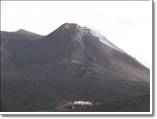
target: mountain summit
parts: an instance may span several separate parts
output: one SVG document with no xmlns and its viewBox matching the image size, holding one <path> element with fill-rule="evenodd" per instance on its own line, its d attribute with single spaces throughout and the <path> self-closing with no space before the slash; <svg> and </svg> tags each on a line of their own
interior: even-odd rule
<svg viewBox="0 0 157 119">
<path fill-rule="evenodd" d="M 8 53 L 2 57 L 8 60 L 1 60 L 2 70 L 1 69 L 2 95 L 2 111 L 41 111 L 50 109 L 54 109 L 67 101 L 83 100 L 86 101 L 103 103 L 115 104 L 115 101 L 128 100 L 136 99 L 142 96 L 149 96 L 150 86 L 149 69 L 109 41 L 103 36 L 101 36 L 89 29 L 73 23 L 65 23 L 51 33 L 46 36 L 40 36 L 36 35 L 37 40 L 31 40 L 31 35 L 27 34 L 22 37 L 17 37 L 18 32 L 13 34 L 9 33 L 1 32 L 2 37 L 1 41 L 8 41 L 3 43 L 3 49 L 0 54 Z M 128 110 L 133 109 L 129 106 L 127 106 Z M 136 101 L 133 105 L 138 105 Z M 142 109 L 138 110 L 142 112 Z M 29 39 L 25 39 L 29 37 Z"/>
</svg>

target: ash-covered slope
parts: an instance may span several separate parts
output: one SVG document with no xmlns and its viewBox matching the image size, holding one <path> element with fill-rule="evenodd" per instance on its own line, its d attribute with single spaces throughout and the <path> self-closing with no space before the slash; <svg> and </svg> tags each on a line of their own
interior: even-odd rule
<svg viewBox="0 0 157 119">
<path fill-rule="evenodd" d="M 11 58 L 20 51 L 23 50 L 25 50 L 27 47 L 28 46 L 34 42 L 34 40 L 36 40 L 42 38 L 42 36 L 34 33 L 29 32 L 25 30 L 19 29 L 21 30 L 19 30 L 15 32 L 9 32 L 1 31 L 1 43 L 0 41 L 1 49 L 1 70 L 6 70 L 4 69 L 10 70 L 15 68 L 12 63 L 13 62 Z"/>
<path fill-rule="evenodd" d="M 125 98 L 132 97 L 140 96 L 144 95 L 149 94 L 149 69 L 144 66 L 136 60 L 124 52 L 112 47 L 107 43 L 106 44 L 101 42 L 98 37 L 96 37 L 90 29 L 80 26 L 76 24 L 65 23 L 53 32 L 46 36 L 27 44 L 25 48 L 21 48 L 13 55 L 11 55 L 10 60 L 15 70 L 3 72 L 2 79 L 2 111 L 39 111 L 44 110 L 55 107 L 60 103 L 69 100 L 84 100 L 98 102 L 109 102 Z"/>
</svg>

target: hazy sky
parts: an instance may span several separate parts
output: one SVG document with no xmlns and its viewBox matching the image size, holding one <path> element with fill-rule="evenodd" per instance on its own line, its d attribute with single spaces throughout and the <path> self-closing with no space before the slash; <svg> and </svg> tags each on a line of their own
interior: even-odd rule
<svg viewBox="0 0 157 119">
<path fill-rule="evenodd" d="M 109 40 L 135 58 L 148 67 L 151 67 L 152 47 L 152 5 L 151 1 L 116 1 L 118 2 L 112 1 L 57 1 L 15 1 L 1 1 L 1 30 L 10 31 L 15 31 L 22 28 L 33 32 L 41 34 L 46 35 L 54 30 L 62 24 L 68 22 L 76 23 L 82 26 L 86 26 L 94 30 L 99 32 L 105 36 Z"/>
</svg>

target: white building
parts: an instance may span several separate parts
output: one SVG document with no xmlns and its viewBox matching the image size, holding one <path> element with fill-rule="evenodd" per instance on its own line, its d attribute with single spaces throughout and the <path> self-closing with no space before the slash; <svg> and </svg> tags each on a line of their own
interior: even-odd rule
<svg viewBox="0 0 157 119">
<path fill-rule="evenodd" d="M 93 103 L 88 101 L 75 101 L 74 100 L 73 105 L 93 105 Z"/>
</svg>

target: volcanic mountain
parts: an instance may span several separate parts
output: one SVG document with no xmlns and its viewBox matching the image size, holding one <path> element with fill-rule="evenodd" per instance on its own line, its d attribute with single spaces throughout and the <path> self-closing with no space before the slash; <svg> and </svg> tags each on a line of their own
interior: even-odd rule
<svg viewBox="0 0 157 119">
<path fill-rule="evenodd" d="M 104 37 L 99 35 L 91 30 L 73 23 L 65 23 L 51 33 L 46 36 L 43 36 L 29 32 L 24 30 L 20 30 L 16 32 L 7 32 L 1 31 L 1 110 L 4 111 L 16 112 L 23 111 L 42 111 L 52 109 L 67 101 L 80 100 L 103 103 L 110 103 L 114 104 L 116 101 L 137 98 L 143 96 L 149 97 L 150 86 L 149 69 L 147 68 L 135 59 L 113 44 Z M 144 107 L 137 111 L 145 111 Z M 140 105 L 139 101 L 133 105 Z M 149 106 L 149 102 L 142 105 Z M 131 106 L 126 107 L 131 109 Z M 142 102 L 143 98 L 139 100 Z"/>
</svg>

